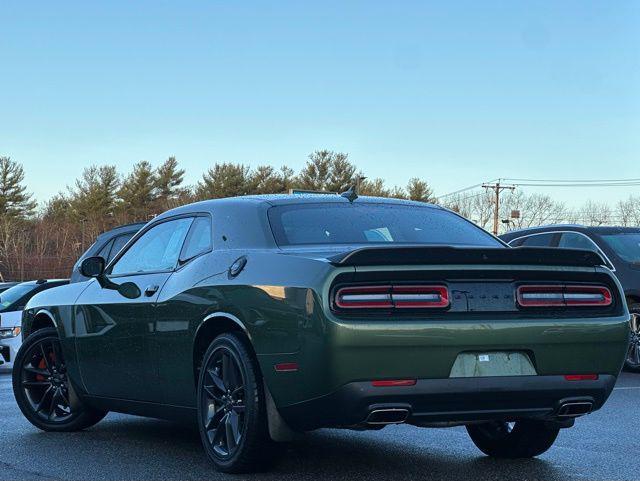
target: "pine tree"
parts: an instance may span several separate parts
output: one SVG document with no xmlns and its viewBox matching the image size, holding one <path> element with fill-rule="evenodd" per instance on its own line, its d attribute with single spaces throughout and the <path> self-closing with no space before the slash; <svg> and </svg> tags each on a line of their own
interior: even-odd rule
<svg viewBox="0 0 640 481">
<path fill-rule="evenodd" d="M 225 163 L 221 164 L 216 164 L 204 174 L 201 181 L 197 184 L 195 193 L 197 198 L 201 200 L 236 196 L 248 194 L 249 189 L 250 171 L 249 167 L 242 164 Z"/>
<path fill-rule="evenodd" d="M 390 197 L 390 190 L 386 188 L 384 184 L 384 180 L 380 178 L 377 178 L 372 180 L 364 180 L 360 185 L 359 191 L 359 195 L 363 195 L 381 197 Z"/>
<path fill-rule="evenodd" d="M 23 184 L 24 180 L 24 171 L 22 165 L 12 160 L 8 157 L 0 157 L 0 216 L 7 218 L 19 218 L 23 219 L 32 216 L 37 203 L 31 199 L 31 195 Z"/>
<path fill-rule="evenodd" d="M 329 178 L 325 190 L 333 192 L 345 192 L 355 181 L 356 167 L 348 161 L 348 155 L 343 153 L 334 153 L 333 152 Z"/>
<path fill-rule="evenodd" d="M 426 202 L 430 203 L 435 202 L 432 189 L 428 186 L 427 182 L 421 180 L 417 178 L 411 178 L 407 186 L 407 191 L 409 199 L 416 201 L 422 202 Z"/>
<path fill-rule="evenodd" d="M 149 214 L 153 212 L 154 208 L 153 204 L 156 199 L 156 191 L 157 181 L 155 173 L 150 163 L 146 161 L 142 161 L 134 165 L 133 171 L 125 178 L 118 192 L 121 209 L 131 214 L 138 220 L 144 219 Z"/>
<path fill-rule="evenodd" d="M 299 188 L 307 190 L 316 190 L 320 191 L 325 189 L 329 180 L 333 156 L 333 152 L 326 150 L 317 151 L 309 155 L 309 160 L 299 175 L 297 184 Z"/>
<path fill-rule="evenodd" d="M 104 220 L 109 216 L 113 215 L 116 204 L 116 196 L 120 183 L 120 179 L 116 170 L 115 166 L 110 165 L 98 166 L 93 165 L 87 168 L 85 168 L 80 178 L 76 180 L 75 188 L 69 188 L 70 206 L 73 217 L 79 220 L 97 220 L 99 224 L 104 224 Z"/>
<path fill-rule="evenodd" d="M 157 195 L 160 199 L 169 200 L 183 196 L 187 189 L 181 187 L 184 179 L 185 169 L 178 169 L 178 163 L 175 157 L 171 156 L 160 166 L 156 170 L 156 183 Z"/>
<path fill-rule="evenodd" d="M 267 194 L 286 193 L 290 187 L 293 176 L 293 171 L 287 167 L 283 167 L 280 171 L 276 171 L 273 167 L 264 165 L 258 167 L 250 174 L 249 185 L 249 193 L 254 194 Z"/>
</svg>

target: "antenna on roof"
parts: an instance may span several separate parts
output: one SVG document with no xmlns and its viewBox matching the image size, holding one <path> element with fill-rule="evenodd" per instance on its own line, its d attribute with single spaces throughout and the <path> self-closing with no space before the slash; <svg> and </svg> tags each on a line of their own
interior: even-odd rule
<svg viewBox="0 0 640 481">
<path fill-rule="evenodd" d="M 353 185 L 346 191 L 340 194 L 341 196 L 346 198 L 351 203 L 358 198 L 358 193 L 359 187 L 361 182 L 367 178 L 364 176 L 358 176 L 354 185 Z"/>
<path fill-rule="evenodd" d="M 358 198 L 357 189 L 355 185 L 353 185 L 346 191 L 339 195 L 345 198 L 351 203 Z"/>
</svg>

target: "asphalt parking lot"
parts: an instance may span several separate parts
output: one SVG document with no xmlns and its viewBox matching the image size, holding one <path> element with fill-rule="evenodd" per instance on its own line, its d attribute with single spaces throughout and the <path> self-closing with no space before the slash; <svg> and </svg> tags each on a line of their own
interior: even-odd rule
<svg viewBox="0 0 640 481">
<path fill-rule="evenodd" d="M 579 479 L 640 480 L 640 375 L 624 373 L 606 406 L 600 411 L 579 420 L 574 428 L 562 431 L 554 447 L 538 459 L 502 461 L 485 458 L 472 444 L 463 428 L 443 429 L 420 429 L 408 426 L 392 426 L 376 432 L 324 430 L 308 434 L 302 441 L 285 449 L 284 454 L 269 473 L 239 476 L 224 475 L 214 471 L 201 449 L 198 434 L 194 429 L 166 422 L 110 413 L 99 425 L 84 432 L 65 434 L 42 433 L 23 419 L 13 399 L 10 376 L 0 373 L 0 480 L 77 480 L 243 479 L 264 480 L 308 479 L 313 480 L 335 479 L 372 481 L 377 479 L 526 480 L 558 480 Z"/>
</svg>

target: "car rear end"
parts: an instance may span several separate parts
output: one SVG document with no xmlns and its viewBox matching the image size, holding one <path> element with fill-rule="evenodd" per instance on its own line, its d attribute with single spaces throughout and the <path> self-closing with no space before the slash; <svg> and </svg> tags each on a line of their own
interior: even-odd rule
<svg viewBox="0 0 640 481">
<path fill-rule="evenodd" d="M 291 403 L 284 411 L 295 424 L 310 428 L 329 425 L 350 426 L 407 422 L 420 425 L 471 422 L 492 419 L 535 418 L 562 421 L 599 409 L 611 393 L 624 359 L 628 340 L 628 313 L 617 279 L 606 269 L 595 265 L 592 257 L 573 250 L 545 261 L 546 252 L 536 249 L 510 249 L 506 260 L 504 252 L 476 249 L 426 249 L 414 255 L 433 258 L 431 263 L 376 265 L 376 257 L 388 260 L 396 254 L 390 249 L 339 260 L 324 293 L 326 320 L 323 347 L 301 351 L 300 371 L 321 373 L 312 400 Z"/>
<path fill-rule="evenodd" d="M 330 265 L 314 288 L 322 313 L 301 325 L 299 352 L 279 356 L 291 369 L 266 375 L 280 412 L 292 426 L 307 429 L 325 426 L 369 427 L 399 422 L 427 425 L 467 424 L 491 420 L 535 419 L 570 424 L 573 418 L 600 408 L 611 393 L 625 356 L 629 333 L 629 315 L 619 283 L 595 251 L 535 248 L 510 248 L 455 213 L 432 206 L 372 200 L 338 204 L 334 201 L 318 205 L 285 205 L 270 210 L 269 217 L 277 243 L 289 254 L 322 260 Z M 311 245 L 326 252 L 311 252 Z"/>
</svg>

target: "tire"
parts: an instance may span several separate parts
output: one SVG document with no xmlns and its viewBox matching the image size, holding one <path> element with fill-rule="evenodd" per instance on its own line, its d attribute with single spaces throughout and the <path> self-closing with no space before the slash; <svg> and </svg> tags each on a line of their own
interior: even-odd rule
<svg viewBox="0 0 640 481">
<path fill-rule="evenodd" d="M 208 456 L 218 470 L 227 473 L 246 473 L 264 470 L 272 459 L 274 443 L 269 436 L 268 429 L 265 395 L 260 372 L 248 340 L 242 335 L 234 333 L 225 333 L 216 338 L 205 353 L 198 380 L 197 396 L 198 400 L 198 424 L 203 446 Z"/>
<path fill-rule="evenodd" d="M 629 348 L 625 360 L 625 369 L 634 372 L 640 372 L 640 304 L 629 304 L 629 310 L 632 316 L 631 323 L 630 321 L 631 332 Z"/>
<path fill-rule="evenodd" d="M 522 420 L 511 423 L 496 421 L 481 424 L 467 425 L 467 431 L 472 441 L 483 453 L 489 456 L 499 458 L 530 458 L 540 455 L 548 450 L 553 444 L 557 437 L 560 428 L 544 421 Z"/>
<path fill-rule="evenodd" d="M 19 408 L 27 420 L 36 427 L 44 431 L 59 432 L 67 432 L 83 430 L 99 422 L 108 412 L 94 410 L 85 404 L 77 396 L 69 381 L 57 331 L 53 328 L 44 328 L 33 333 L 24 342 L 20 348 L 15 359 L 12 376 L 14 395 Z"/>
</svg>

